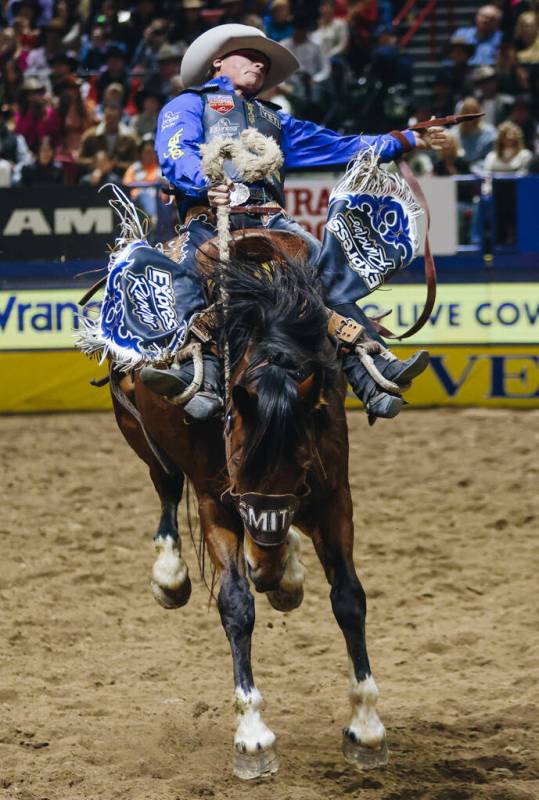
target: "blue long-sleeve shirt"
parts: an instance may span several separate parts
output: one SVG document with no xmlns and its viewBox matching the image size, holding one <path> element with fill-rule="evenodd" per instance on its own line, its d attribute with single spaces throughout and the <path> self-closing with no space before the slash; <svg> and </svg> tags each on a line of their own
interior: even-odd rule
<svg viewBox="0 0 539 800">
<path fill-rule="evenodd" d="M 155 145 L 163 176 L 186 197 L 187 205 L 205 201 L 208 187 L 206 179 L 202 171 L 199 145 L 204 142 L 203 116 L 204 102 L 198 93 L 185 92 L 172 100 L 162 109 L 158 121 Z M 382 161 L 390 161 L 402 156 L 403 145 L 390 134 L 371 136 L 356 135 L 343 136 L 334 131 L 308 121 L 299 120 L 279 110 L 278 114 L 282 127 L 281 147 L 284 157 L 284 169 L 307 167 L 333 166 L 347 163 L 364 147 L 375 145 Z M 221 76 L 208 82 L 213 86 L 217 83 L 226 91 L 233 92 L 234 88 L 229 78 Z M 405 135 L 413 148 L 416 142 L 414 132 L 406 131 Z"/>
</svg>

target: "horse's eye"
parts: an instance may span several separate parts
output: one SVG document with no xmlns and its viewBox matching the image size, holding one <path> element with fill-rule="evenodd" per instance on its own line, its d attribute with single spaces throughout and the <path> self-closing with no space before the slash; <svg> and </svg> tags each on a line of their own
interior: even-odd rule
<svg viewBox="0 0 539 800">
<path fill-rule="evenodd" d="M 232 429 L 233 421 L 233 416 L 231 412 L 230 412 L 226 415 L 225 426 L 225 435 L 229 435 Z"/>
</svg>

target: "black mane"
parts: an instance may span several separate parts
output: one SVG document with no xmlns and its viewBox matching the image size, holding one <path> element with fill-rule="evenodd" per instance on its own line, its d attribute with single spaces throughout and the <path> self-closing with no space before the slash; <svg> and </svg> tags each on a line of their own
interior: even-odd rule
<svg viewBox="0 0 539 800">
<path fill-rule="evenodd" d="M 265 261 L 232 261 L 219 269 L 217 280 L 228 294 L 226 313 L 221 321 L 221 332 L 229 345 L 232 372 L 250 347 L 249 365 L 240 382 L 244 385 L 256 385 L 256 411 L 251 420 L 247 420 L 247 440 L 244 447 L 240 471 L 251 479 L 262 474 L 268 478 L 277 471 L 286 452 L 288 458 L 296 456 L 302 445 L 307 445 L 311 437 L 312 415 L 300 404 L 297 385 L 313 372 L 318 386 L 333 380 L 336 368 L 334 353 L 327 346 L 327 315 L 313 267 L 280 257 Z"/>
</svg>

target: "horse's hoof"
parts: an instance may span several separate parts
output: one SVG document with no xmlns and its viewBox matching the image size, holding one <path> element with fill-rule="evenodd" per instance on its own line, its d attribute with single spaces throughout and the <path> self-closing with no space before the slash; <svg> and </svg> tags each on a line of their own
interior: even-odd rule
<svg viewBox="0 0 539 800">
<path fill-rule="evenodd" d="M 191 582 L 188 575 L 183 584 L 175 589 L 165 589 L 159 585 L 156 581 L 151 580 L 151 589 L 154 597 L 161 606 L 166 609 L 173 609 L 183 607 L 188 601 L 191 594 Z"/>
<path fill-rule="evenodd" d="M 250 780 L 260 778 L 267 777 L 277 772 L 279 768 L 279 763 L 275 746 L 271 746 L 255 753 L 240 752 L 239 750 L 235 750 L 234 757 L 233 771 L 235 776 L 243 780 Z"/>
<path fill-rule="evenodd" d="M 304 594 L 303 587 L 298 590 L 293 592 L 287 592 L 281 589 L 266 592 L 268 599 L 272 607 L 276 610 L 283 612 L 287 612 L 299 607 L 303 600 Z"/>
<path fill-rule="evenodd" d="M 367 747 L 358 742 L 344 731 L 343 736 L 342 751 L 346 761 L 361 770 L 372 769 L 386 765 L 389 760 L 389 751 L 385 739 L 379 747 L 375 748 Z"/>
</svg>

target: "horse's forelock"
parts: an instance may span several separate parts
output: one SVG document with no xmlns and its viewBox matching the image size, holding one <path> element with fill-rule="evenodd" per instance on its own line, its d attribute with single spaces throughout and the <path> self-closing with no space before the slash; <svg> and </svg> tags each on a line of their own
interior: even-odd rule
<svg viewBox="0 0 539 800">
<path fill-rule="evenodd" d="M 226 291 L 228 298 L 226 312 L 222 320 L 222 331 L 229 345 L 233 370 L 247 356 L 246 370 L 242 370 L 245 385 L 252 384 L 257 394 L 257 413 L 249 423 L 239 471 L 251 482 L 258 478 L 271 479 L 284 459 L 297 459 L 299 453 L 306 450 L 300 446 L 310 440 L 310 411 L 303 407 L 298 392 L 298 375 L 304 374 L 306 367 L 325 379 L 320 384 L 332 379 L 335 373 L 335 356 L 324 346 L 327 339 L 327 317 L 312 265 L 292 262 L 281 255 L 262 264 L 254 261 L 229 261 L 214 278 Z"/>
</svg>

